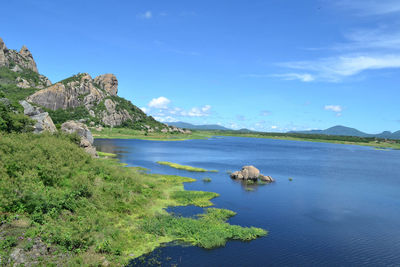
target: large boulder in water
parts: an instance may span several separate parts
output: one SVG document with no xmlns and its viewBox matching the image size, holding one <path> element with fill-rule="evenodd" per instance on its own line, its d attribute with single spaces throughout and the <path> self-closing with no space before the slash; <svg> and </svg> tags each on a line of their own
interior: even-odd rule
<svg viewBox="0 0 400 267">
<path fill-rule="evenodd" d="M 241 179 L 248 180 L 248 179 L 255 180 L 259 178 L 260 172 L 256 167 L 252 166 L 245 166 L 243 167 L 242 167 L 241 171 L 237 171 L 231 174 L 231 177 L 235 179 Z"/>
<path fill-rule="evenodd" d="M 256 167 L 252 166 L 243 166 L 241 170 L 239 171 L 234 172 L 229 176 L 234 179 L 245 180 L 255 180 L 259 179 L 264 182 L 274 182 L 274 180 L 271 176 L 267 176 L 260 174 L 260 172 Z"/>
</svg>

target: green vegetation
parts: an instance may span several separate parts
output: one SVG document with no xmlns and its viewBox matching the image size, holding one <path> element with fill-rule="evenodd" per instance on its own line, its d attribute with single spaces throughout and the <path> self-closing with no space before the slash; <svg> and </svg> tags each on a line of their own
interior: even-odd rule
<svg viewBox="0 0 400 267">
<path fill-rule="evenodd" d="M 182 165 L 175 163 L 163 161 L 157 161 L 156 163 L 178 169 L 194 172 L 217 172 L 217 170 L 208 170 L 201 168 L 194 167 L 186 165 Z"/>
<path fill-rule="evenodd" d="M 14 132 L 29 132 L 33 130 L 32 126 L 34 125 L 34 121 L 20 112 L 22 107 L 17 103 L 13 103 L 7 99 L 1 98 L 3 95 L 1 91 L 0 94 L 0 131 L 11 133 Z"/>
<path fill-rule="evenodd" d="M 49 247 L 48 254 L 39 259 L 39 265 L 101 265 L 105 259 L 113 265 L 126 264 L 129 259 L 151 251 L 162 243 L 180 240 L 207 248 L 224 245 L 228 239 L 249 240 L 266 234 L 265 230 L 254 228 L 244 228 L 226 223 L 227 218 L 234 215 L 232 211 L 213 209 L 208 209 L 205 215 L 199 215 L 198 219 L 174 217 L 165 211 L 167 206 L 188 205 L 211 206 L 210 199 L 219 195 L 211 192 L 184 191 L 183 182 L 191 182 L 195 179 L 177 176 L 144 173 L 140 168 L 123 167 L 114 159 L 93 159 L 77 146 L 78 136 L 59 134 L 15 134 L 0 133 L 0 222 L 0 256 L 3 262 L 7 262 L 10 254 L 15 248 L 20 248 L 28 253 L 33 247 L 33 240 L 39 239 Z"/>
<path fill-rule="evenodd" d="M 17 101 L 23 100 L 27 97 L 39 90 L 35 88 L 28 88 L 22 89 L 18 87 L 14 84 L 0 84 L 0 92 L 1 92 L 5 95 L 3 96 L 14 102 L 19 102 Z"/>
<path fill-rule="evenodd" d="M 249 132 L 229 131 L 201 131 L 204 135 L 213 136 L 229 136 L 240 137 L 261 138 L 265 138 L 282 140 L 303 141 L 319 142 L 330 143 L 342 144 L 357 145 L 386 148 L 400 149 L 400 140 L 389 140 L 371 137 L 340 136 L 332 135 L 312 134 L 290 133 L 277 133 L 259 132 L 255 132 L 247 133 Z"/>
<path fill-rule="evenodd" d="M 290 181 L 293 181 L 293 179 L 291 178 L 287 179 Z"/>
<path fill-rule="evenodd" d="M 62 83 L 65 87 L 68 83 L 76 81 L 80 81 L 82 78 L 82 77 L 86 75 L 86 73 L 79 73 L 70 77 L 60 81 L 60 83 Z"/>
<path fill-rule="evenodd" d="M 177 191 L 172 194 L 172 198 L 182 205 L 186 206 L 187 205 L 194 205 L 202 207 L 212 206 L 213 205 L 210 201 L 210 199 L 214 198 L 219 196 L 219 194 L 213 192 L 193 191 Z"/>
<path fill-rule="evenodd" d="M 207 177 L 206 177 L 202 179 L 203 182 L 208 183 L 212 181 L 212 179 Z"/>
<path fill-rule="evenodd" d="M 66 109 L 66 110 L 61 109 L 53 110 L 45 108 L 42 108 L 47 112 L 48 112 L 54 123 L 54 124 L 59 125 L 69 120 L 77 120 L 85 118 L 89 118 L 91 122 L 94 118 L 90 116 L 88 111 L 84 106 L 80 106 L 80 107 Z"/>
<path fill-rule="evenodd" d="M 173 236 L 175 240 L 180 240 L 195 245 L 209 249 L 220 246 L 224 246 L 228 239 L 239 240 L 251 240 L 261 236 L 264 236 L 268 233 L 264 230 L 256 228 L 245 228 L 229 224 L 225 221 L 230 217 L 234 216 L 236 213 L 229 210 L 212 208 L 208 208 L 205 214 L 198 215 L 199 219 L 198 220 L 190 218 L 167 216 L 169 215 L 162 215 L 150 220 L 145 220 L 142 225 L 142 228 L 147 232 L 151 232 L 160 237 Z"/>
<path fill-rule="evenodd" d="M 98 151 L 97 151 L 97 154 L 101 157 L 115 157 L 118 155 L 111 153 L 104 152 Z"/>
<path fill-rule="evenodd" d="M 92 128 L 92 133 L 94 138 L 101 139 L 139 139 L 159 141 L 179 141 L 191 139 L 205 139 L 211 137 L 211 135 L 205 134 L 201 132 L 197 132 L 190 134 L 185 134 L 174 132 L 170 133 L 170 132 L 166 133 L 156 132 L 149 132 L 141 130 L 137 130 L 128 128 L 105 128 L 101 131 L 97 131 L 96 129 Z"/>
<path fill-rule="evenodd" d="M 23 68 L 20 72 L 15 72 L 6 67 L 0 67 L 0 84 L 7 85 L 15 85 L 16 81 L 16 79 L 20 77 L 21 78 L 31 82 L 35 84 L 35 85 L 39 85 L 40 83 L 40 75 L 37 73 L 31 70 Z M 22 91 L 26 89 L 24 89 L 18 88 Z"/>
</svg>

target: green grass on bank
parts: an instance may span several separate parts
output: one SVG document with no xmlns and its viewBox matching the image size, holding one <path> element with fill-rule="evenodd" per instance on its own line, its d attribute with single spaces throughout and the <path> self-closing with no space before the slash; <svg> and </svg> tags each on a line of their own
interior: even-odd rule
<svg viewBox="0 0 400 267">
<path fill-rule="evenodd" d="M 138 139 L 160 141 L 181 141 L 191 139 L 205 139 L 211 137 L 208 133 L 196 132 L 191 134 L 173 133 L 152 132 L 148 132 L 137 130 L 125 128 L 107 128 L 107 127 L 100 131 L 95 128 L 91 128 L 92 134 L 95 139 Z"/>
<path fill-rule="evenodd" d="M 100 151 L 97 151 L 97 154 L 101 157 L 116 157 L 117 155 L 113 153 L 104 152 Z"/>
<path fill-rule="evenodd" d="M 169 206 L 188 205 L 209 206 L 213 204 L 209 201 L 218 194 L 210 192 L 184 191 L 183 183 L 195 181 L 185 177 L 145 173 L 141 169 L 130 167 L 123 167 L 114 159 L 92 158 L 73 142 L 77 141 L 75 137 L 59 134 L 55 135 L 9 134 L 0 133 L 0 257 L 2 262 L 8 262 L 10 254 L 17 248 L 22 250 L 28 262 L 35 262 L 39 265 L 83 265 L 98 266 L 107 262 L 114 266 L 126 264 L 128 260 L 151 251 L 162 243 L 180 240 L 196 245 L 208 248 L 224 245 L 228 239 L 249 240 L 266 234 L 265 230 L 230 225 L 225 221 L 234 212 L 218 209 L 210 209 L 203 215 L 199 215 L 198 219 L 174 217 L 164 210 Z M 45 254 L 38 257 L 31 249 L 39 239 L 47 248 Z"/>
<path fill-rule="evenodd" d="M 194 167 L 186 165 L 182 165 L 175 163 L 163 161 L 159 161 L 155 162 L 161 165 L 164 165 L 177 169 L 189 171 L 194 172 L 219 172 L 216 170 L 208 170 L 201 168 Z"/>
</svg>

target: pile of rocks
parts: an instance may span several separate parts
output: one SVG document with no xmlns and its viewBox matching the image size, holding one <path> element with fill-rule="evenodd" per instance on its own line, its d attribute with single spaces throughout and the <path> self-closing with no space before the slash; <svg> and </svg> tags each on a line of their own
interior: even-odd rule
<svg viewBox="0 0 400 267">
<path fill-rule="evenodd" d="M 229 176 L 233 179 L 244 180 L 251 180 L 255 181 L 259 179 L 259 180 L 270 183 L 275 181 L 271 176 L 267 176 L 260 174 L 260 172 L 256 167 L 252 166 L 243 166 L 241 170 L 239 171 L 234 172 Z"/>
</svg>

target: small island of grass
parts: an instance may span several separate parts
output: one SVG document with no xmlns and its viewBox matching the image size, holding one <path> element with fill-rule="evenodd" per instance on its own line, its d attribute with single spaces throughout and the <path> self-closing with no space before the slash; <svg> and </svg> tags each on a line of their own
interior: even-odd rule
<svg viewBox="0 0 400 267">
<path fill-rule="evenodd" d="M 194 167 L 186 165 L 183 165 L 175 163 L 164 161 L 157 161 L 156 163 L 178 169 L 183 170 L 194 172 L 219 172 L 216 170 L 208 170 L 201 168 Z"/>
<path fill-rule="evenodd" d="M 116 157 L 117 155 L 113 153 L 104 152 L 100 151 L 97 151 L 97 154 L 101 157 Z"/>
</svg>

